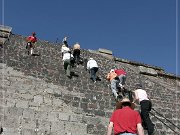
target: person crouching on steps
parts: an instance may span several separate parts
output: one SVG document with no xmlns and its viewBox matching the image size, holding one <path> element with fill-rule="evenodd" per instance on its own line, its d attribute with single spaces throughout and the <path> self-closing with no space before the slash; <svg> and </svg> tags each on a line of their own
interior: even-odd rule
<svg viewBox="0 0 180 135">
<path fill-rule="evenodd" d="M 73 55 L 71 53 L 69 48 L 67 46 L 64 50 L 63 55 L 63 59 L 64 67 L 67 77 L 69 77 L 70 79 L 71 75 L 71 58 L 73 58 Z"/>
<path fill-rule="evenodd" d="M 121 69 L 114 69 L 114 70 L 118 77 L 120 81 L 119 86 L 122 88 L 124 88 L 125 83 L 126 79 L 126 74 L 125 70 Z"/>
<path fill-rule="evenodd" d="M 96 61 L 92 58 L 91 57 L 87 63 L 87 68 L 89 71 L 91 76 L 90 79 L 92 79 L 95 84 L 96 82 L 97 77 L 96 74 L 98 70 L 98 66 Z"/>
<path fill-rule="evenodd" d="M 26 41 L 27 40 L 26 50 L 27 48 L 28 52 L 28 56 L 30 52 L 31 55 L 33 55 L 33 52 L 35 45 L 34 45 L 37 41 L 36 34 L 34 31 L 31 36 L 27 37 Z"/>
<path fill-rule="evenodd" d="M 119 82 L 120 81 L 116 79 L 117 75 L 114 70 L 115 69 L 111 69 L 109 73 L 108 72 L 106 79 L 107 77 L 107 81 L 108 79 L 111 83 L 111 87 L 112 93 L 114 94 L 116 101 L 118 99 L 117 88 L 117 86 Z"/>
</svg>

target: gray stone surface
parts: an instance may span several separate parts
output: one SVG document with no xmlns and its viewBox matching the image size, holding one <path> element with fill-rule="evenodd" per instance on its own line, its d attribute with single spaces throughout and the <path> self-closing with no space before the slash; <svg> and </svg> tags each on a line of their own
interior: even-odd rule
<svg viewBox="0 0 180 135">
<path fill-rule="evenodd" d="M 180 81 L 178 77 L 176 80 L 167 76 L 153 76 L 146 74 L 139 74 L 139 67 L 135 64 L 114 61 L 97 53 L 93 53 L 82 49 L 82 57 L 85 59 L 92 57 L 98 61 L 99 67 L 98 76 L 101 80 L 94 84 L 89 78 L 89 73 L 84 69 L 86 65 L 80 65 L 72 70 L 78 76 L 74 76 L 70 79 L 65 76 L 63 68 L 62 59 L 60 52 L 60 46 L 53 45 L 47 42 L 39 41 L 36 45 L 35 53 L 39 53 L 41 56 L 28 56 L 25 52 L 25 37 L 14 35 L 13 34 L 3 48 L 0 48 L 0 103 L 0 118 L 2 125 L 6 130 L 3 134 L 14 135 L 18 134 L 25 135 L 65 135 L 69 134 L 74 135 L 78 134 L 87 135 L 105 135 L 109 121 L 109 118 L 114 110 L 115 102 L 110 89 L 108 88 L 109 83 L 105 78 L 106 75 L 112 67 L 124 68 L 127 72 L 126 88 L 130 90 L 134 90 L 134 87 L 137 82 L 141 82 L 151 98 L 153 104 L 153 108 L 177 125 L 180 125 L 179 114 L 180 106 L 179 99 Z M 172 130 L 163 124 L 164 121 L 169 126 L 174 128 L 173 125 L 159 116 L 159 118 L 163 120 L 163 122 L 159 121 L 156 117 L 150 115 L 156 128 L 156 134 L 159 135 L 163 134 L 170 135 L 174 134 Z M 151 111 L 158 117 L 158 113 Z M 79 132 L 75 131 L 79 129 Z"/>
<path fill-rule="evenodd" d="M 73 108 L 65 104 L 62 99 L 62 95 L 67 93 L 67 89 L 66 91 L 59 86 L 51 84 L 50 85 L 44 81 L 30 76 L 26 76 L 21 72 L 16 71 L 11 68 L 7 67 L 6 65 L 1 63 L 0 66 L 4 68 L 0 68 L 1 81 L 5 84 L 7 78 L 10 82 L 10 85 L 4 85 L 2 90 L 1 88 L 1 93 L 6 89 L 4 96 L 2 94 L 1 97 L 2 101 L 4 102 L 5 106 L 0 108 L 0 113 L 4 115 L 5 118 L 1 125 L 7 129 L 4 131 L 4 135 L 20 135 L 18 134 L 27 135 L 33 135 L 37 134 L 42 135 L 42 134 L 47 135 L 59 135 L 64 134 L 79 135 L 77 134 L 83 135 L 87 133 L 87 125 L 81 119 L 87 114 L 79 114 L 73 113 Z M 36 91 L 36 84 L 39 89 L 45 90 L 43 91 Z M 75 100 L 79 101 L 81 97 L 76 97 Z M 9 74 L 3 74 L 7 72 Z M 68 95 L 67 98 L 72 95 Z M 74 94 L 76 96 L 78 95 Z M 6 96 L 6 98 L 3 97 Z"/>
<path fill-rule="evenodd" d="M 142 73 L 144 73 L 152 75 L 157 75 L 157 71 L 151 68 L 148 68 L 143 66 L 139 66 L 139 71 Z"/>
</svg>

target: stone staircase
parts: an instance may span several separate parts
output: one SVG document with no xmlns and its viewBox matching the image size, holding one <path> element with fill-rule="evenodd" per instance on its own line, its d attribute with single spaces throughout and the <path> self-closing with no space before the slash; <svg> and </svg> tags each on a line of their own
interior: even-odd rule
<svg viewBox="0 0 180 135">
<path fill-rule="evenodd" d="M 73 68 L 74 75 L 71 79 L 67 78 L 64 72 L 60 45 L 41 40 L 37 42 L 35 52 L 38 56 L 31 56 L 27 55 L 25 47 L 26 45 L 25 37 L 18 35 L 14 35 L 12 34 L 9 39 L 0 51 L 0 60 L 1 66 L 2 94 L 1 100 L 3 104 L 1 107 L 1 119 L 2 123 L 7 129 L 5 133 L 8 135 L 74 135 L 104 135 L 106 132 L 106 127 L 108 124 L 109 118 L 113 110 L 114 110 L 115 102 L 110 89 L 108 87 L 109 83 L 105 78 L 105 76 L 113 66 L 124 68 L 128 74 L 126 83 L 126 87 L 131 90 L 133 90 L 136 83 L 141 81 L 144 85 L 151 97 L 155 108 L 160 112 L 163 111 L 164 115 L 173 120 L 174 123 L 180 123 L 180 122 L 177 118 L 178 114 L 174 113 L 175 108 L 172 105 L 175 94 L 175 89 L 165 88 L 168 93 L 164 91 L 165 86 L 173 85 L 168 84 L 169 80 L 175 84 L 175 80 L 169 79 L 165 81 L 157 77 L 154 78 L 146 75 L 140 75 L 137 66 L 132 65 L 121 62 L 116 62 L 112 59 L 97 53 L 93 53 L 86 50 L 82 50 L 81 57 L 85 59 L 92 57 L 96 59 L 99 65 L 98 75 L 101 80 L 94 84 L 89 78 L 89 73 L 85 70 L 85 66 L 83 65 Z M 159 135 L 166 130 L 166 127 L 154 117 L 152 117 L 153 121 L 156 125 L 157 131 L 157 135 Z M 168 129 L 165 133 L 168 135 L 173 135 L 172 131 Z M 178 107 L 180 103 L 174 103 L 174 106 Z"/>
</svg>

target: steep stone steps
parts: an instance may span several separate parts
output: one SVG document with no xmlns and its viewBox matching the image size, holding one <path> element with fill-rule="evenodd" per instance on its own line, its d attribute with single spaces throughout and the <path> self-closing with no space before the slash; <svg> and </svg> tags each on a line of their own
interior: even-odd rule
<svg viewBox="0 0 180 135">
<path fill-rule="evenodd" d="M 73 72 L 80 76 L 76 77 L 74 75 L 72 79 L 70 79 L 65 76 L 63 66 L 61 52 L 61 46 L 41 40 L 37 42 L 35 52 L 41 56 L 27 56 L 25 47 L 26 45 L 25 37 L 18 35 L 11 35 L 10 39 L 0 50 L 0 63 L 4 63 L 8 66 L 13 68 L 13 70 L 21 71 L 26 76 L 37 78 L 44 81 L 44 82 L 48 83 L 48 88 L 43 82 L 42 84 L 35 80 L 33 82 L 28 80 L 26 83 L 30 83 L 27 88 L 28 93 L 22 94 L 25 92 L 21 86 L 25 85 L 18 86 L 18 84 L 13 85 L 14 88 L 20 88 L 19 90 L 13 91 L 14 90 L 8 88 L 8 84 L 11 85 L 8 79 L 13 80 L 13 77 L 2 79 L 6 85 L 5 91 L 7 89 L 12 91 L 8 96 L 9 101 L 5 103 L 10 107 L 15 106 L 19 108 L 22 107 L 27 107 L 27 102 L 24 102 L 24 100 L 32 100 L 37 102 L 41 102 L 42 97 L 44 98 L 43 103 L 39 108 L 46 112 L 49 111 L 61 111 L 53 108 L 50 102 L 54 102 L 58 106 L 58 102 L 63 103 L 67 106 L 67 110 L 73 107 L 73 112 L 76 116 L 83 115 L 89 115 L 90 119 L 100 117 L 105 119 L 105 124 L 102 119 L 98 121 L 100 125 L 89 122 L 86 128 L 88 130 L 87 133 L 92 134 L 103 135 L 105 131 L 105 127 L 108 122 L 109 117 L 114 109 L 115 102 L 112 96 L 111 91 L 108 87 L 110 83 L 105 79 L 105 75 L 108 73 L 111 68 L 116 67 L 124 68 L 127 72 L 128 76 L 127 77 L 126 86 L 129 90 L 133 90 L 136 83 L 140 81 L 143 83 L 149 94 L 152 98 L 153 103 L 154 103 L 153 107 L 159 111 L 160 113 L 162 110 L 164 115 L 172 119 L 175 123 L 179 123 L 179 120 L 176 119 L 174 112 L 174 106 L 178 106 L 178 103 L 174 103 L 174 90 L 169 87 L 164 91 L 165 86 L 172 86 L 168 84 L 169 80 L 160 80 L 160 83 L 158 83 L 158 78 L 155 79 L 151 77 L 144 75 L 140 75 L 136 66 L 131 65 L 119 62 L 118 63 L 99 54 L 92 53 L 86 50 L 82 50 L 82 57 L 86 59 L 92 57 L 96 59 L 99 65 L 98 76 L 102 79 L 95 84 L 90 81 L 89 77 L 89 73 L 85 70 L 83 65 L 79 65 L 79 66 L 73 69 Z M 163 131 L 167 129 L 163 124 L 153 117 L 153 123 L 156 123 L 157 133 L 161 133 Z M 9 100 L 15 96 L 19 99 L 23 98 L 23 103 L 19 102 L 15 102 L 11 100 Z M 34 112 L 36 109 L 36 104 L 32 103 L 28 107 L 33 106 Z M 52 121 L 53 125 L 55 131 L 55 126 Z M 15 95 L 11 94 L 15 91 Z M 33 98 L 29 94 L 33 94 Z M 52 124 L 48 124 L 51 128 Z M 48 105 L 43 105 L 45 102 Z M 171 130 L 167 132 L 172 133 Z M 50 97 L 46 96 L 50 94 Z M 49 100 L 53 98 L 53 101 Z M 52 117 L 54 118 L 54 113 Z M 81 122 L 78 124 L 82 124 Z M 63 123 L 59 123 L 60 125 Z M 23 93 L 19 94 L 16 93 Z"/>
<path fill-rule="evenodd" d="M 50 43 L 42 42 L 40 41 L 37 45 L 35 53 L 40 53 L 40 56 L 29 56 L 24 52 L 26 52 L 25 45 L 26 45 L 25 38 L 20 36 L 12 35 L 8 44 L 3 48 L 4 50 L 3 62 L 17 70 L 24 72 L 26 76 L 27 75 L 33 76 L 44 80 L 47 82 L 67 87 L 67 90 L 71 91 L 73 93 L 83 93 L 85 97 L 80 97 L 80 100 L 85 100 L 85 99 L 90 103 L 95 103 L 97 107 L 97 111 L 99 109 L 98 106 L 98 102 L 102 102 L 102 101 L 106 103 L 111 104 L 111 101 L 114 102 L 113 97 L 111 97 L 111 91 L 108 89 L 107 84 L 110 83 L 103 79 L 95 84 L 91 82 L 89 78 L 89 74 L 84 68 L 82 65 L 78 65 L 80 66 L 73 69 L 74 73 L 80 76 L 78 77 L 74 77 L 71 79 L 67 78 L 64 73 L 63 64 L 61 54 L 60 52 L 61 46 L 55 46 L 48 44 Z M 106 59 L 97 55 L 97 60 L 100 66 L 100 71 L 99 69 L 98 76 L 102 75 L 101 74 L 101 72 L 105 69 L 102 69 L 101 65 L 105 64 L 100 62 L 105 60 Z M 82 54 L 83 58 L 88 58 L 92 56 L 88 55 L 89 54 L 82 50 Z M 93 109 L 89 110 L 84 110 L 89 112 L 94 111 Z M 105 106 L 101 107 L 99 108 L 105 108 Z M 96 112 L 100 112 L 103 110 L 100 110 Z M 95 58 L 94 54 L 92 54 Z M 105 115 L 104 112 L 103 115 Z M 108 100 L 111 99 L 113 100 Z"/>
</svg>

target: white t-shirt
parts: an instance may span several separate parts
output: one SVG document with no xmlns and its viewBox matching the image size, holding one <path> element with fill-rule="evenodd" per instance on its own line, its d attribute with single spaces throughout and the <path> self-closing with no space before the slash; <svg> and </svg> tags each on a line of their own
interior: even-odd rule
<svg viewBox="0 0 180 135">
<path fill-rule="evenodd" d="M 94 67 L 98 67 L 97 63 L 93 58 L 91 61 L 90 59 L 87 63 L 87 69 L 90 69 Z"/>
<path fill-rule="evenodd" d="M 137 89 L 136 91 L 135 89 L 135 93 L 136 97 L 139 101 L 140 102 L 144 100 L 149 100 L 147 94 L 145 90 L 141 89 Z"/>
<path fill-rule="evenodd" d="M 68 53 L 64 53 L 63 57 L 63 61 L 68 60 L 72 57 L 74 56 L 72 54 L 67 52 Z"/>
</svg>

